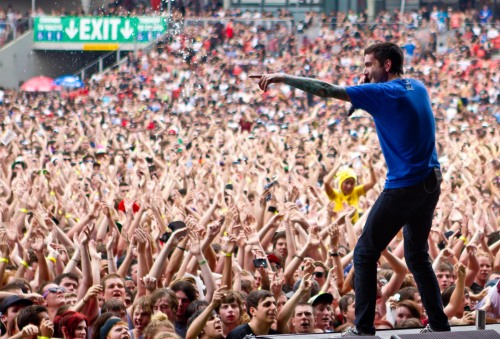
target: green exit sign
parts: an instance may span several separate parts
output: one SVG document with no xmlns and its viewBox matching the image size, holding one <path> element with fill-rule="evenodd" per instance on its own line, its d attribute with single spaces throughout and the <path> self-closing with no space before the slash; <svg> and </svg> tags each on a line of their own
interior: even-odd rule
<svg viewBox="0 0 500 339">
<path fill-rule="evenodd" d="M 139 43 L 145 43 L 153 41 L 167 32 L 167 22 L 165 18 L 161 17 L 52 17 L 48 17 L 38 17 L 34 18 L 34 43 L 112 43 L 116 44 Z"/>
</svg>

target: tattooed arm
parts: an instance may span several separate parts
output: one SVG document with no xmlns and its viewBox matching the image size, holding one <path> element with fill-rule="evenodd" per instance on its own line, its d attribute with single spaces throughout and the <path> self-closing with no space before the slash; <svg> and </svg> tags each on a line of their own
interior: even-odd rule
<svg viewBox="0 0 500 339">
<path fill-rule="evenodd" d="M 299 77 L 283 74 L 267 74 L 263 75 L 252 75 L 249 77 L 259 79 L 259 86 L 263 91 L 267 91 L 268 86 L 273 83 L 283 83 L 320 97 L 330 97 L 346 101 L 350 101 L 350 98 L 346 91 L 345 87 L 331 84 L 320 80 L 309 78 Z"/>
</svg>

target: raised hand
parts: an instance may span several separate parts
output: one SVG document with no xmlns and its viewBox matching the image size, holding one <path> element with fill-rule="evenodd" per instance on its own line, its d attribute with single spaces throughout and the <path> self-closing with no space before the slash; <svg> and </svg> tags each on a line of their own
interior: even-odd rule
<svg viewBox="0 0 500 339">
<path fill-rule="evenodd" d="M 89 217 L 93 219 L 97 219 L 99 216 L 100 212 L 102 208 L 102 204 L 98 201 L 97 200 L 94 204 L 89 216 Z"/>
<path fill-rule="evenodd" d="M 458 280 L 463 279 L 461 280 L 465 279 L 466 268 L 463 264 L 459 263 L 457 263 L 454 268 L 455 272 L 455 276 L 456 276 Z"/>
<path fill-rule="evenodd" d="M 273 277 L 271 281 L 271 285 L 270 287 L 271 291 L 275 297 L 278 296 L 278 298 L 281 294 L 282 288 L 285 282 L 285 280 L 282 274 L 281 275 L 276 272 Z"/>
<path fill-rule="evenodd" d="M 135 233 L 137 241 L 137 247 L 138 251 L 143 251 L 145 250 L 148 243 L 148 236 L 146 232 L 140 228 L 135 229 Z"/>
<path fill-rule="evenodd" d="M 454 251 L 452 249 L 448 248 L 445 248 L 442 250 L 442 254 L 444 258 L 449 259 L 454 256 Z"/>
<path fill-rule="evenodd" d="M 154 219 L 151 224 L 151 233 L 153 241 L 155 242 L 160 239 L 161 234 L 161 230 L 159 225 L 158 224 Z"/>
<path fill-rule="evenodd" d="M 212 301 L 211 303 L 216 307 L 218 307 L 222 302 L 222 300 L 224 296 L 224 291 L 228 290 L 226 285 L 221 286 L 215 290 L 213 295 L 212 297 Z"/>
<path fill-rule="evenodd" d="M 298 186 L 293 186 L 289 196 L 288 201 L 293 202 L 295 202 L 298 198 L 300 193 L 298 188 L 296 187 Z"/>
<path fill-rule="evenodd" d="M 49 338 L 53 338 L 52 337 L 54 333 L 54 324 L 48 319 L 44 319 L 41 321 L 40 328 L 39 326 L 41 337 Z"/>
<path fill-rule="evenodd" d="M 147 275 L 142 278 L 140 278 L 140 282 L 143 286 L 144 284 L 145 289 L 151 292 L 154 291 L 157 287 L 157 279 L 148 275 Z"/>
<path fill-rule="evenodd" d="M 208 236 L 211 238 L 215 238 L 219 233 L 221 229 L 221 224 L 218 222 L 214 223 L 213 223 L 209 225 L 208 226 Z"/>
<path fill-rule="evenodd" d="M 333 202 L 329 202 L 329 204 L 327 206 L 327 213 L 329 220 L 334 217 L 336 213 L 335 214 L 334 208 L 335 210 L 335 203 Z"/>
<path fill-rule="evenodd" d="M 314 280 L 312 274 L 306 273 L 302 278 L 299 288 L 301 291 L 309 293 L 311 291 L 313 284 Z"/>
<path fill-rule="evenodd" d="M 306 274 L 312 274 L 314 270 L 314 266 L 313 264 L 314 262 L 312 258 L 306 257 L 304 261 L 303 262 L 303 273 Z"/>
<path fill-rule="evenodd" d="M 107 242 L 106 244 L 106 248 L 107 252 L 111 252 L 115 243 L 117 239 L 117 233 L 116 229 L 113 229 L 111 232 L 111 236 L 109 237 Z"/>
<path fill-rule="evenodd" d="M 93 231 L 94 226 L 93 225 L 91 229 L 88 225 L 86 226 L 85 226 L 83 230 L 78 237 L 78 241 L 80 245 L 84 246 L 88 245 L 91 239 L 91 235 Z"/>
<path fill-rule="evenodd" d="M 103 288 L 102 285 L 98 284 L 100 285 L 95 285 L 89 288 L 83 299 L 84 302 L 88 302 L 90 298 L 96 298 L 103 292 Z"/>
<path fill-rule="evenodd" d="M 321 241 L 318 234 L 319 228 L 316 226 L 310 226 L 309 229 L 307 241 L 307 245 L 309 245 L 314 248 L 314 247 L 318 247 L 321 243 Z"/>
<path fill-rule="evenodd" d="M 190 253 L 196 256 L 201 254 L 201 250 L 200 239 L 199 235 L 195 233 L 190 233 L 189 235 L 190 243 L 190 247 L 189 249 Z"/>
<path fill-rule="evenodd" d="M 268 86 L 271 84 L 276 83 L 283 83 L 285 78 L 283 74 L 256 74 L 254 75 L 250 75 L 249 78 L 255 79 L 259 80 L 258 84 L 260 89 L 265 92 L 268 90 Z"/>
<path fill-rule="evenodd" d="M 325 283 L 329 284 L 330 288 L 334 290 L 334 291 L 338 289 L 337 282 L 336 283 L 337 278 L 335 274 L 336 270 L 337 270 L 337 266 L 335 266 L 331 268 L 328 273 L 327 282 Z"/>
<path fill-rule="evenodd" d="M 94 240 L 90 240 L 89 245 L 89 250 L 90 258 L 93 259 L 100 261 L 102 257 L 102 254 L 97 251 L 97 245 L 95 241 Z"/>
<path fill-rule="evenodd" d="M 22 328 L 21 332 L 22 336 L 22 338 L 26 338 L 33 337 L 37 336 L 39 333 L 39 329 L 37 326 L 30 324 Z"/>
<path fill-rule="evenodd" d="M 225 253 L 233 253 L 234 249 L 236 246 L 236 239 L 233 235 L 229 235 L 222 238 L 221 246 L 221 250 Z"/>
<path fill-rule="evenodd" d="M 330 225 L 328 233 L 329 233 L 330 237 L 331 246 L 333 247 L 337 247 L 338 245 L 340 233 L 338 226 L 335 224 L 331 224 L 333 225 Z"/>
<path fill-rule="evenodd" d="M 45 242 L 44 241 L 44 236 L 42 231 L 40 230 L 36 230 L 34 233 L 34 239 L 32 244 L 31 247 L 35 252 L 43 252 L 46 246 Z"/>
</svg>

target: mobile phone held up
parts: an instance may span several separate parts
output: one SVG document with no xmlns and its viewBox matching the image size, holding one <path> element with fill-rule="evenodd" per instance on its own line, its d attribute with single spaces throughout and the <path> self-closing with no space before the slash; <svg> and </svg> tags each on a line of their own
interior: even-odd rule
<svg viewBox="0 0 500 339">
<path fill-rule="evenodd" d="M 160 240 L 161 242 L 166 243 L 169 239 L 170 235 L 174 232 L 179 229 L 182 229 L 186 227 L 185 223 L 182 221 L 172 221 L 168 226 L 168 228 L 171 230 L 166 232 L 161 236 Z"/>
<path fill-rule="evenodd" d="M 257 258 L 253 260 L 254 267 L 257 268 L 267 268 L 267 260 L 264 258 Z"/>
</svg>

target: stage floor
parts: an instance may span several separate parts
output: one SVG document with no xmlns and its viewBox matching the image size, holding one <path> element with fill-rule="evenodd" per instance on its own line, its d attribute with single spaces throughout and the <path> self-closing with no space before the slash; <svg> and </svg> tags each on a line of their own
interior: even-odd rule
<svg viewBox="0 0 500 339">
<path fill-rule="evenodd" d="M 321 334 L 314 334 L 300 335 L 296 334 L 284 335 L 276 335 L 260 336 L 256 338 L 277 338 L 275 339 L 284 338 L 310 338 L 314 339 L 335 338 L 340 338 L 342 334 L 338 333 L 325 333 Z M 379 330 L 376 335 L 380 338 L 385 339 L 391 339 L 391 336 L 395 335 L 412 334 L 420 334 L 421 328 L 416 329 L 408 329 L 386 330 Z M 490 334 L 485 337 L 488 338 L 493 338 L 495 337 L 500 338 L 500 324 L 486 324 L 486 330 L 492 330 L 496 331 L 497 336 L 495 335 L 491 336 L 491 331 L 487 332 L 483 334 Z M 452 332 L 458 332 L 477 331 L 475 326 L 452 326 Z M 426 338 L 426 335 L 422 333 L 422 339 Z M 463 336 L 464 339 L 468 336 Z M 354 337 L 346 337 L 349 338 L 356 338 Z M 370 338 L 376 338 L 375 336 Z M 447 335 L 442 333 L 440 334 Z M 369 337 L 365 337 L 368 339 Z"/>
</svg>

